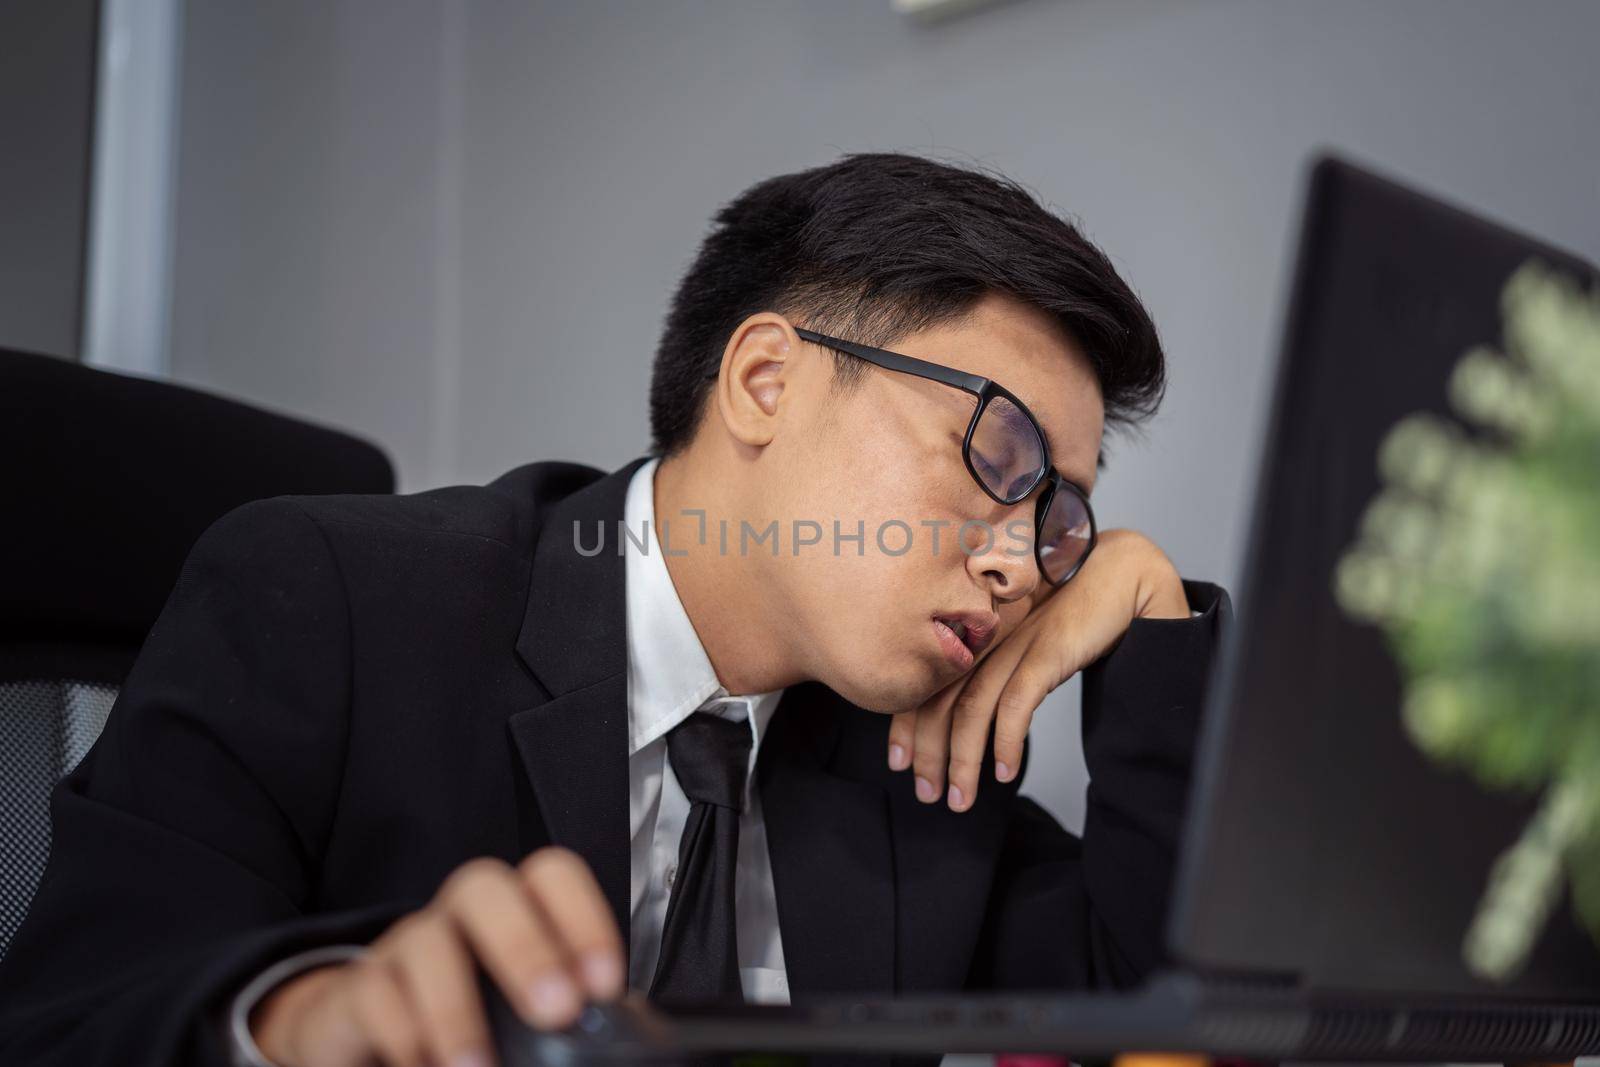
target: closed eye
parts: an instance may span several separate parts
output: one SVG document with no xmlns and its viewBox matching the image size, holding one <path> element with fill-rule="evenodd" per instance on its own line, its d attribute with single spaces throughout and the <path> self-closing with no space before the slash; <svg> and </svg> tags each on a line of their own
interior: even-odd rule
<svg viewBox="0 0 1600 1067">
<path fill-rule="evenodd" d="M 1024 490 L 1029 487 L 1029 482 L 1034 478 L 1032 474 L 1020 476 L 1013 481 L 1004 495 L 1009 499 L 1019 499 Z"/>
<path fill-rule="evenodd" d="M 997 485 L 1002 481 L 1003 475 L 1001 471 L 987 461 L 985 457 L 976 450 L 972 450 L 970 454 L 974 466 L 982 478 L 991 486 Z"/>
</svg>

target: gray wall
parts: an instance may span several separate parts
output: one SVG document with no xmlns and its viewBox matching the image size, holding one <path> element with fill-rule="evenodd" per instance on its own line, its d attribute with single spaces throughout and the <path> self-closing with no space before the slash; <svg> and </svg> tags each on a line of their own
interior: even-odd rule
<svg viewBox="0 0 1600 1067">
<path fill-rule="evenodd" d="M 9 0 L 0 6 L 0 346 L 69 357 L 77 357 L 80 345 L 96 62 L 98 0 Z"/>
<path fill-rule="evenodd" d="M 423 4 L 365 0 L 268 4 L 192 3 L 186 23 L 172 364 L 176 376 L 357 429 L 389 446 L 407 489 L 489 477 L 531 458 L 571 458 L 615 466 L 646 447 L 646 374 L 668 297 L 717 206 L 757 179 L 867 148 L 924 151 L 997 165 L 1082 222 L 1146 298 L 1163 330 L 1173 366 L 1168 403 L 1143 439 L 1117 446 L 1095 502 L 1104 521 L 1149 531 L 1191 576 L 1235 581 L 1303 164 L 1316 147 L 1330 145 L 1583 253 L 1600 258 L 1600 4 L 1447 0 L 1016 0 L 939 26 L 919 26 L 891 13 L 888 0 Z M 1050 698 L 1037 728 L 1032 788 L 1073 826 L 1082 816 L 1075 683 Z"/>
<path fill-rule="evenodd" d="M 206 0 L 186 5 L 179 127 L 170 366 L 173 376 L 368 434 L 391 450 L 408 488 L 451 478 L 426 466 L 429 421 L 439 406 L 432 385 L 436 293 L 443 281 L 433 217 L 438 202 L 440 40 L 437 9 L 430 4 L 296 0 L 286 3 Z"/>
</svg>

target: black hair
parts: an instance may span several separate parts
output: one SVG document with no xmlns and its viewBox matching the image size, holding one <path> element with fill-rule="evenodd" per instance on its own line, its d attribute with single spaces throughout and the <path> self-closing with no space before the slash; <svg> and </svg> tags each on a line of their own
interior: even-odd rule
<svg viewBox="0 0 1600 1067">
<path fill-rule="evenodd" d="M 1071 223 L 1047 210 L 1022 186 L 998 173 L 900 153 L 855 153 L 825 166 L 765 179 L 724 206 L 675 293 L 654 361 L 650 400 L 654 452 L 669 456 L 691 441 L 728 339 L 745 317 L 773 310 L 808 328 L 881 348 L 924 329 L 960 320 L 990 291 L 1008 294 L 1054 316 L 1083 349 L 1101 386 L 1108 426 L 1136 426 L 1156 411 L 1165 389 L 1165 361 L 1156 328 L 1144 306 L 1101 251 Z M 847 387 L 865 372 L 861 361 L 837 355 L 834 381 Z"/>
</svg>

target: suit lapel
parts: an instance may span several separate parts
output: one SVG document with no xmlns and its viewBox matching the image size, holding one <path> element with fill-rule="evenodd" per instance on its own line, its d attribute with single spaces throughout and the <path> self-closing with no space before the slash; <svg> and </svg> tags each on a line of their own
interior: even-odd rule
<svg viewBox="0 0 1600 1067">
<path fill-rule="evenodd" d="M 550 840 L 582 855 L 597 877 L 625 937 L 629 927 L 629 819 L 627 753 L 627 678 L 625 560 L 617 550 L 618 523 L 623 517 L 627 487 L 633 473 L 645 461 L 642 457 L 570 494 L 553 506 L 541 527 L 533 557 L 527 605 L 516 651 L 552 699 L 512 715 L 507 723 L 512 744 L 528 780 Z M 603 528 L 603 550 L 585 556 L 596 544 Z"/>
<path fill-rule="evenodd" d="M 758 781 L 772 867 L 790 993 L 801 996 L 829 993 L 882 992 L 895 988 L 895 883 L 887 797 L 880 785 L 855 781 L 828 766 L 838 738 L 838 721 L 826 704 L 840 699 L 824 687 L 811 682 L 787 690 L 771 723 L 758 760 Z"/>
</svg>

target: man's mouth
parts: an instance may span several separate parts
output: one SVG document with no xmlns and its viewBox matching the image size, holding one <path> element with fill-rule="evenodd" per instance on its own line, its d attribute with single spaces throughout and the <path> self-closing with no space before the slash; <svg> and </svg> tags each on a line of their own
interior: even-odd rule
<svg viewBox="0 0 1600 1067">
<path fill-rule="evenodd" d="M 947 659 L 960 670 L 964 671 L 971 667 L 976 657 L 990 644 L 998 629 L 999 619 L 993 612 L 960 612 L 935 615 L 932 621 L 935 634 Z"/>
</svg>

